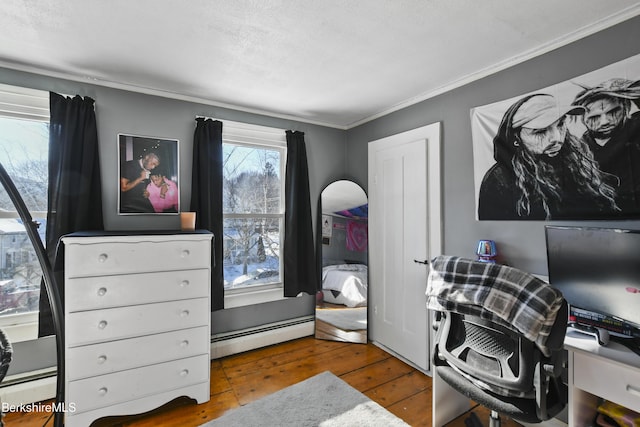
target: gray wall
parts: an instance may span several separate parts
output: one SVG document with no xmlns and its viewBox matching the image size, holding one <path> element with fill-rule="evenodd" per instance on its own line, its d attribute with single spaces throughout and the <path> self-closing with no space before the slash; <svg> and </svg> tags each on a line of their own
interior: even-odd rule
<svg viewBox="0 0 640 427">
<path fill-rule="evenodd" d="M 441 167 L 443 187 L 443 252 L 447 254 L 474 257 L 475 246 L 478 239 L 494 239 L 497 243 L 498 249 L 508 264 L 539 274 L 547 275 L 544 229 L 545 222 L 533 221 L 475 221 L 475 201 L 473 175 L 473 160 L 470 115 L 470 108 L 509 98 L 564 81 L 640 53 L 640 16 L 551 52 L 446 93 L 349 130 L 347 134 L 347 160 L 351 170 L 356 171 L 354 179 L 367 188 L 367 142 L 436 122 L 442 122 L 442 154 Z M 565 226 L 572 224 L 640 228 L 640 219 L 631 221 L 564 222 Z"/>
<path fill-rule="evenodd" d="M 120 132 L 179 139 L 180 143 L 181 206 L 189 206 L 190 191 L 192 143 L 195 116 L 200 115 L 301 131 L 305 132 L 310 171 L 311 203 L 314 210 L 321 189 L 334 180 L 342 178 L 351 179 L 367 189 L 367 142 L 435 122 L 442 121 L 442 148 L 444 253 L 474 257 L 475 242 L 481 238 L 495 239 L 507 263 L 536 273 L 546 274 L 543 222 L 514 222 L 476 221 L 473 179 L 473 163 L 469 112 L 471 108 L 539 89 L 574 77 L 640 53 L 640 16 L 572 44 L 444 94 L 347 131 L 183 101 L 153 96 L 0 68 L 0 82 L 66 94 L 89 96 L 96 100 L 96 107 L 102 171 L 105 226 L 109 230 L 178 229 L 178 219 L 174 217 L 118 216 L 116 210 L 118 190 L 118 176 L 116 134 Z M 264 304 L 257 311 L 251 308 L 227 310 L 214 316 L 214 331 L 219 332 L 244 328 L 313 312 L 313 299 Z M 640 221 L 597 222 L 597 225 L 640 228 Z"/>
<path fill-rule="evenodd" d="M 117 199 L 119 192 L 119 182 L 116 138 L 118 133 L 163 137 L 179 140 L 180 163 L 181 207 L 187 211 L 190 203 L 192 151 L 195 116 L 204 116 L 301 131 L 305 133 L 310 178 L 311 204 L 314 214 L 320 192 L 329 182 L 344 177 L 346 166 L 345 143 L 345 131 L 288 120 L 247 113 L 223 108 L 160 97 L 0 68 L 0 82 L 8 84 L 56 92 L 61 94 L 89 96 L 95 100 L 100 154 L 105 225 L 106 230 L 148 230 L 179 229 L 179 218 L 175 216 L 118 216 L 117 211 Z M 212 327 L 214 332 L 224 332 L 314 313 L 314 297 L 264 304 L 257 308 L 238 308 L 215 314 Z"/>
<path fill-rule="evenodd" d="M 361 252 L 347 249 L 347 224 L 351 221 L 355 221 L 361 223 L 367 223 L 360 220 L 354 220 L 334 215 L 331 215 L 334 227 L 328 244 L 323 243 L 321 248 L 323 265 L 330 265 L 338 263 L 343 263 L 347 261 L 352 262 L 356 261 L 363 264 L 367 264 L 367 251 Z"/>
</svg>

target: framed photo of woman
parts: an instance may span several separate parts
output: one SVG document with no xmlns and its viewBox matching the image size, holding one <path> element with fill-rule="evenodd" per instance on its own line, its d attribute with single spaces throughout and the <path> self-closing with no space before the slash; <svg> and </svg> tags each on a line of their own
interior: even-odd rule
<svg viewBox="0 0 640 427">
<path fill-rule="evenodd" d="M 153 214 L 171 214 L 176 215 L 180 212 L 178 140 L 144 136 L 139 136 L 120 133 L 118 137 L 119 181 L 118 214 L 122 215 Z"/>
</svg>

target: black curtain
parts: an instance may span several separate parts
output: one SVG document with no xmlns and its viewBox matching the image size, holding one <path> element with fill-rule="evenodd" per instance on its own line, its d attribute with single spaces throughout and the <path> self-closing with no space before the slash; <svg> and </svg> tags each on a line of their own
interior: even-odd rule
<svg viewBox="0 0 640 427">
<path fill-rule="evenodd" d="M 222 195 L 223 181 L 222 128 L 222 122 L 203 118 L 197 118 L 194 135 L 191 198 L 191 210 L 196 212 L 196 228 L 210 230 L 213 234 L 211 292 L 211 307 L 212 311 L 224 309 L 223 246 L 223 199 Z"/>
<path fill-rule="evenodd" d="M 284 261 L 284 297 L 294 297 L 303 292 L 314 296 L 316 292 L 318 281 L 314 248 L 314 242 L 312 224 L 312 215 L 310 199 L 308 167 L 304 137 L 304 133 L 297 131 L 286 131 L 287 149 L 287 162 L 286 167 L 285 190 L 286 209 L 285 214 L 285 233 L 283 253 Z"/>
<path fill-rule="evenodd" d="M 63 255 L 58 246 L 60 236 L 77 231 L 94 230 L 104 230 L 102 207 L 102 192 L 96 119 L 93 98 L 76 96 L 71 98 L 51 92 L 50 99 L 48 208 L 46 230 L 46 251 L 54 271 L 55 283 L 61 301 L 64 301 L 63 288 Z M 40 308 L 39 336 L 53 335 L 54 329 L 49 301 L 44 285 L 41 289 Z"/>
</svg>

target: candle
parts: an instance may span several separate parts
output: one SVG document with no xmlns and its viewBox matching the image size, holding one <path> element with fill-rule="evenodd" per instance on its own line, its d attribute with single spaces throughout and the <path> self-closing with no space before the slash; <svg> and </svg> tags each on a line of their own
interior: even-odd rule
<svg viewBox="0 0 640 427">
<path fill-rule="evenodd" d="M 195 212 L 181 212 L 180 214 L 181 228 L 182 231 L 191 231 L 195 230 L 196 214 Z"/>
</svg>

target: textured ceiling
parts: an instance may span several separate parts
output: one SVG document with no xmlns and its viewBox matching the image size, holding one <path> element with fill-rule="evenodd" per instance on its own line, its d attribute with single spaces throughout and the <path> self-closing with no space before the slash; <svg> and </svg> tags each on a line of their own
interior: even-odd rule
<svg viewBox="0 0 640 427">
<path fill-rule="evenodd" d="M 3 0 L 0 15 L 0 66 L 97 84 L 273 115 L 345 129 L 435 95 L 640 14 L 640 1 L 564 0 L 242 0 Z"/>
</svg>

